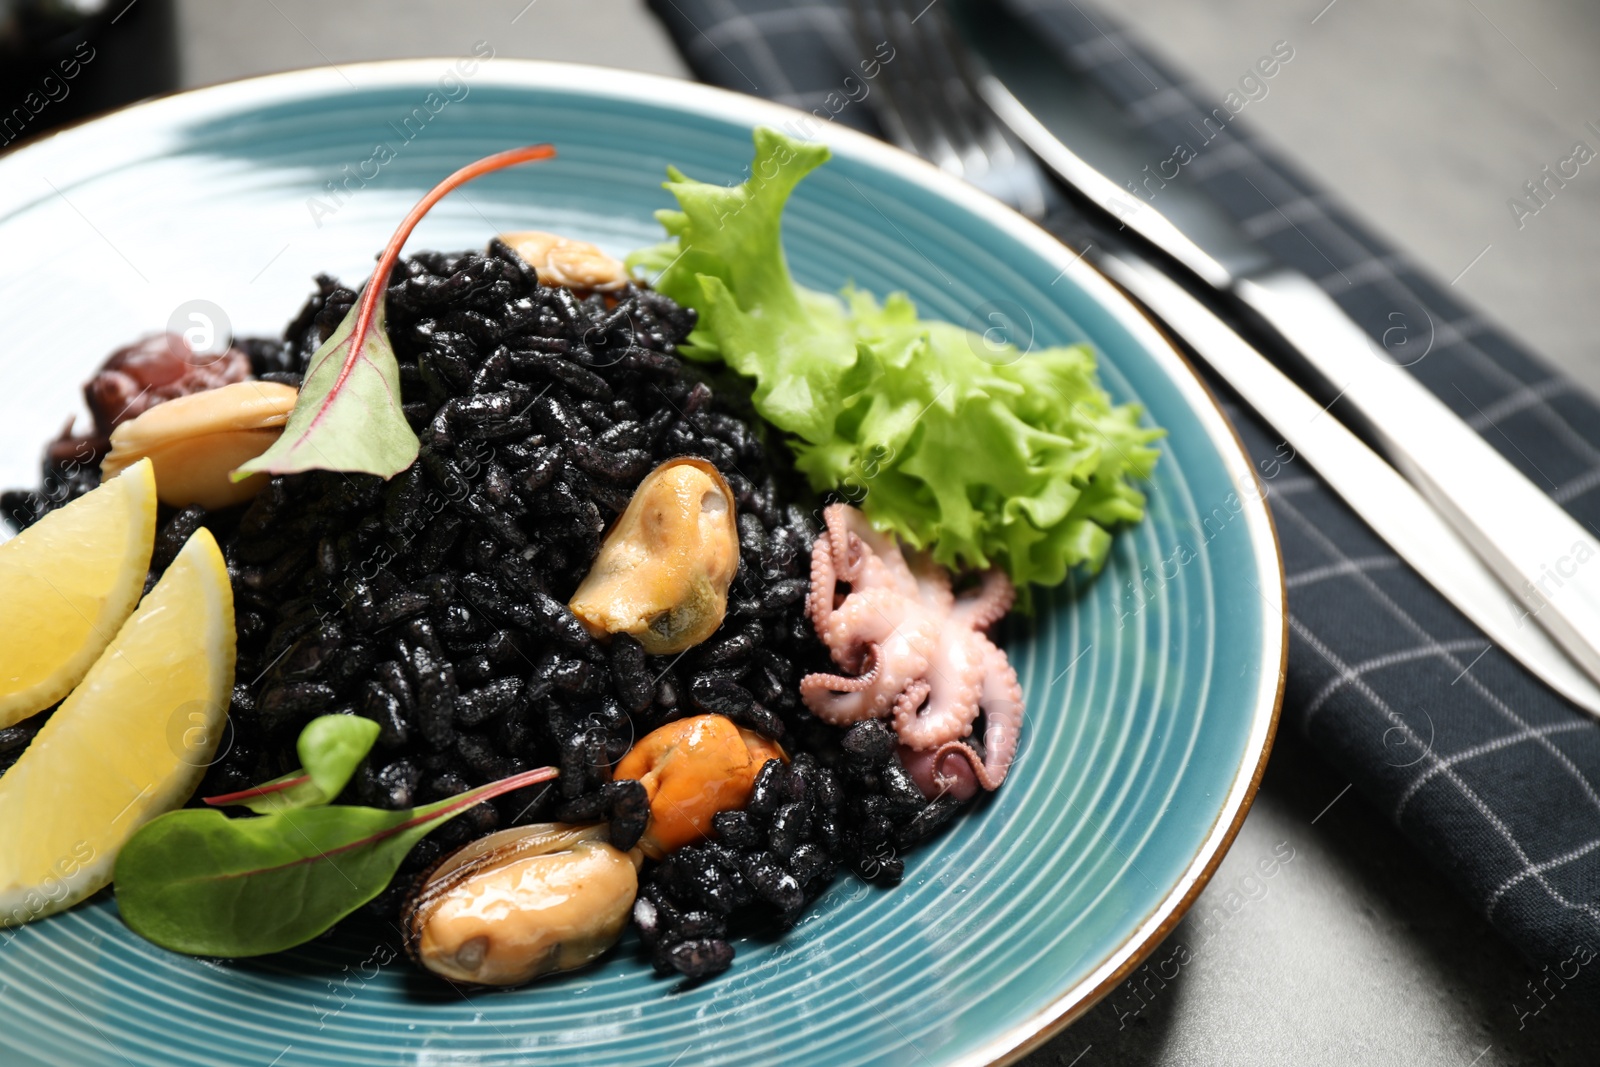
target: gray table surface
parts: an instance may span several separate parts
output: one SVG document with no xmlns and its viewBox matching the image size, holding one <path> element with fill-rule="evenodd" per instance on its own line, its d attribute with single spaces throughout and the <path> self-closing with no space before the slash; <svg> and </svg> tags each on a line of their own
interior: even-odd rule
<svg viewBox="0 0 1600 1067">
<path fill-rule="evenodd" d="M 1600 5 L 1573 0 L 1121 0 L 1121 16 L 1220 94 L 1278 39 L 1295 45 L 1297 61 L 1249 117 L 1335 194 L 1500 323 L 1593 390 L 1600 393 L 1600 341 L 1596 340 L 1595 252 L 1600 246 L 1600 170 L 1583 172 L 1521 227 L 1506 204 L 1545 165 L 1566 157 L 1577 139 L 1600 147 L 1600 66 Z M 1156 958 L 1167 958 L 1181 942 L 1189 960 L 1171 981 L 1141 972 L 1025 1063 L 1030 1067 L 1093 1067 L 1098 1064 L 1404 1064 L 1408 1067 L 1600 1063 L 1600 1002 L 1563 995 L 1531 1017 L 1525 984 L 1537 975 L 1415 855 L 1396 831 L 1294 736 L 1282 736 L 1253 810 L 1213 880 Z M 325 63 L 463 52 L 481 38 L 503 56 L 573 60 L 688 76 L 661 29 L 630 0 L 266 0 L 180 0 L 180 37 L 186 86 Z M 1246 876 L 1285 842 L 1294 855 L 1269 881 Z"/>
</svg>

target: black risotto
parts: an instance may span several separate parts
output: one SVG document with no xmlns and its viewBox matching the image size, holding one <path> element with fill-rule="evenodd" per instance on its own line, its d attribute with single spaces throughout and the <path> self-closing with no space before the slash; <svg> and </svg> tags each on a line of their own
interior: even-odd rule
<svg viewBox="0 0 1600 1067">
<path fill-rule="evenodd" d="M 897 761 L 893 731 L 874 721 L 841 731 L 818 722 L 797 699 L 800 674 L 828 666 L 803 610 L 818 506 L 730 381 L 717 386 L 675 354 L 695 315 L 647 287 L 587 296 L 538 283 L 534 270 L 498 240 L 484 253 L 420 253 L 397 264 L 388 289 L 389 334 L 401 366 L 404 412 L 423 443 L 418 463 L 394 479 L 322 471 L 274 478 L 250 505 L 219 512 L 162 509 L 151 583 L 196 528 L 208 525 L 223 546 L 235 590 L 239 656 L 227 739 L 201 790 L 202 796 L 243 789 L 294 769 L 297 732 L 315 715 L 341 711 L 379 722 L 379 742 L 340 800 L 395 809 L 433 801 L 535 766 L 559 765 L 558 780 L 478 806 L 428 836 L 372 910 L 391 918 L 417 875 L 448 852 L 485 832 L 526 822 L 609 819 L 613 844 L 631 848 L 649 815 L 642 785 L 610 779 L 610 768 L 644 733 L 684 715 L 717 712 L 782 742 L 793 760 L 766 764 L 745 810 L 718 814 L 713 839 L 680 849 L 644 871 L 634 919 L 658 970 L 704 977 L 731 964 L 730 930 L 777 930 L 792 925 L 842 868 L 884 886 L 900 881 L 902 849 L 934 832 L 959 806 L 949 798 L 928 802 Z M 711 639 L 677 657 L 651 657 L 629 636 L 598 644 L 565 606 L 640 479 L 663 460 L 695 455 L 716 465 L 737 497 L 741 558 L 724 623 Z M 297 385 L 310 356 L 350 310 L 358 294 L 327 277 L 280 341 L 241 341 L 257 377 Z M 45 487 L 0 497 L 2 511 L 19 527 L 93 487 L 98 469 L 46 460 Z M 0 770 L 14 760 L 49 713 L 0 733 Z"/>
</svg>

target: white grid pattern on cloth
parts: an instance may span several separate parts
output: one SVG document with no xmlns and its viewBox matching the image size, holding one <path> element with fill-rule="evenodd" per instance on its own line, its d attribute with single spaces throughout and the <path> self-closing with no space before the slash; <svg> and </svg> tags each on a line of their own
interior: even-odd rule
<svg viewBox="0 0 1600 1067">
<path fill-rule="evenodd" d="M 1304 714 L 1307 724 L 1335 693 L 1374 671 L 1429 658 L 1446 658 L 1457 652 L 1481 650 L 1487 642 L 1481 637 L 1459 638 L 1441 642 L 1430 638 L 1425 644 L 1389 652 L 1349 666 L 1346 673 L 1337 674 L 1324 685 L 1308 703 Z M 1345 567 L 1345 574 L 1360 573 L 1355 567 Z"/>
<path fill-rule="evenodd" d="M 828 80 L 810 89 L 795 85 L 796 72 L 772 49 L 771 40 L 775 35 L 796 34 L 807 30 L 826 43 L 829 51 L 843 73 L 854 74 L 864 56 L 857 55 L 860 49 L 844 11 L 827 3 L 805 3 L 752 11 L 739 10 L 731 0 L 702 0 L 718 9 L 718 21 L 703 28 L 695 27 L 700 37 L 689 46 L 703 54 L 709 49 L 718 53 L 726 62 L 738 69 L 722 47 L 737 47 L 753 72 L 774 89 L 760 89 L 751 78 L 752 90 L 781 103 L 806 111 L 825 103 L 829 95 L 842 90 L 842 80 Z"/>
<path fill-rule="evenodd" d="M 1455 321 L 1434 322 L 1433 346 L 1440 349 L 1446 348 L 1459 343 L 1469 336 L 1468 332 L 1462 329 L 1461 323 L 1465 322 L 1476 332 L 1482 329 L 1481 319 L 1474 320 L 1470 318 Z"/>
<path fill-rule="evenodd" d="M 1600 908 L 1593 903 L 1570 900 L 1545 877 L 1540 865 L 1528 856 L 1517 838 L 1499 815 L 1458 775 L 1453 767 L 1443 766 L 1443 760 L 1420 744 L 1421 740 L 1404 720 L 1363 678 L 1357 677 L 1352 684 L 1367 701 L 1411 741 L 1424 748 L 1423 760 L 1439 767 L 1438 774 L 1453 786 L 1507 845 L 1523 866 L 1524 878 L 1531 877 L 1558 903 L 1566 908 L 1581 911 L 1596 920 L 1596 925 L 1600 928 Z M 1337 671 L 1347 673 L 1350 669 L 1337 654 L 1291 614 L 1290 619 L 1291 629 Z"/>
<path fill-rule="evenodd" d="M 1322 288 L 1330 291 L 1336 286 L 1335 277 L 1352 289 L 1384 281 L 1393 275 L 1396 269 L 1407 265 L 1404 257 L 1398 254 L 1364 258 L 1356 265 L 1344 268 L 1315 279 Z"/>
<path fill-rule="evenodd" d="M 745 13 L 730 0 L 704 0 L 712 7 L 715 18 L 712 28 L 727 44 L 740 44 L 745 57 L 763 77 L 765 85 L 752 77 L 730 57 L 712 33 L 693 21 L 680 5 L 668 0 L 681 17 L 693 27 L 698 36 L 685 43 L 686 47 L 704 57 L 708 51 L 713 52 L 748 81 L 751 92 L 795 96 L 797 89 L 790 81 L 786 70 L 773 53 L 755 15 Z"/>
<path fill-rule="evenodd" d="M 1462 664 L 1450 646 L 1466 641 L 1473 647 L 1482 647 L 1488 640 L 1482 637 L 1440 642 L 1408 612 L 1371 579 L 1370 573 L 1355 570 L 1351 576 L 1388 615 L 1417 637 L 1433 644 L 1439 657 L 1478 693 L 1492 710 L 1511 723 L 1520 731 L 1530 732 L 1535 728 L 1496 693 L 1470 673 L 1471 664 Z M 1536 736 L 1535 740 L 1550 753 L 1600 812 L 1600 792 L 1569 756 L 1542 736 Z M 1309 538 L 1317 542 L 1329 554 L 1341 559 L 1346 558 L 1341 548 L 1292 504 L 1286 501 L 1277 509 L 1292 519 Z M 1323 697 L 1306 710 L 1305 724 L 1308 730 L 1312 717 L 1328 698 Z M 1364 679 L 1351 679 L 1365 684 Z"/>
<path fill-rule="evenodd" d="M 1470 337 L 1483 333 L 1492 331 L 1494 327 L 1483 314 L 1476 312 L 1469 312 L 1449 324 L 1462 336 L 1460 337 Z"/>
<path fill-rule="evenodd" d="M 837 35 L 847 32 L 837 10 L 806 5 L 755 12 L 740 11 L 703 31 L 707 39 L 719 44 L 737 44 L 749 47 L 759 42 L 764 43 L 773 33 L 785 33 L 800 29 L 815 29 L 831 42 L 837 43 Z"/>
<path fill-rule="evenodd" d="M 1460 675 L 1495 711 L 1518 727 L 1513 732 L 1445 757 L 1432 751 L 1432 741 L 1423 747 L 1421 739 L 1367 681 L 1365 674 L 1406 653 L 1395 653 L 1371 663 L 1349 665 L 1291 611 L 1290 628 L 1325 659 L 1336 675 L 1311 702 L 1306 711 L 1302 729 L 1309 732 L 1313 715 L 1340 689 L 1353 689 L 1409 740 L 1425 750 L 1424 766 L 1401 794 L 1391 817 L 1399 825 L 1409 804 L 1426 783 L 1443 776 L 1509 845 L 1523 869 L 1503 883 L 1484 903 L 1485 912 L 1490 915 L 1509 889 L 1532 877 L 1558 904 L 1600 921 L 1600 909 L 1591 903 L 1571 901 L 1544 876 L 1545 872 L 1586 855 L 1591 849 L 1584 845 L 1556 857 L 1534 861 L 1494 809 L 1455 772 L 1455 765 L 1467 759 L 1531 741 L 1544 748 L 1600 811 L 1600 796 L 1586 775 L 1549 738 L 1549 734 L 1589 729 L 1592 725 L 1583 719 L 1537 727 L 1527 722 L 1463 666 Z M 1422 636 L 1428 632 L 1374 583 L 1364 570 L 1352 570 L 1351 574 L 1372 598 L 1400 623 Z M 1286 500 L 1275 507 L 1338 560 L 1345 561 L 1344 551 Z M 1449 646 L 1483 647 L 1483 638 L 1440 642 L 1429 635 L 1430 646 L 1409 653 L 1440 657 L 1453 668 L 1460 665 Z"/>
<path fill-rule="evenodd" d="M 1102 33 L 1101 36 L 1076 48 L 1073 57 L 1085 67 L 1091 68 L 1118 61 L 1131 61 L 1124 47 L 1127 42 L 1123 33 Z"/>
<path fill-rule="evenodd" d="M 1286 203 L 1278 204 L 1258 214 L 1239 221 L 1239 225 L 1247 235 L 1257 240 L 1279 232 L 1294 223 L 1307 223 L 1325 218 L 1330 199 L 1325 193 L 1314 193 L 1309 195 L 1299 196 Z M 1256 165 L 1259 157 L 1252 151 L 1242 165 Z"/>
<path fill-rule="evenodd" d="M 1134 119 L 1141 124 L 1148 124 L 1158 119 L 1168 117 L 1193 107 L 1192 102 L 1176 87 L 1167 87 L 1152 94 L 1137 105 L 1129 109 Z"/>
<path fill-rule="evenodd" d="M 759 25 L 751 21 L 742 39 L 746 54 L 774 92 L 793 94 L 796 90 L 783 65 L 772 51 L 765 35 L 761 33 Z M 717 13 L 720 22 L 740 18 L 744 13 L 730 0 L 708 0 Z"/>
<path fill-rule="evenodd" d="M 1235 135 L 1219 146 L 1214 148 L 1207 146 L 1200 148 L 1198 157 L 1183 168 L 1195 180 L 1208 180 L 1218 175 L 1238 170 L 1255 158 L 1254 150 L 1249 143 L 1248 139 Z"/>
<path fill-rule="evenodd" d="M 1560 485 L 1550 494 L 1558 503 L 1567 504 L 1600 485 L 1600 467 L 1596 467 Z"/>
<path fill-rule="evenodd" d="M 1467 423 L 1480 433 L 1501 420 L 1522 411 L 1555 395 L 1574 390 L 1574 383 L 1564 377 L 1553 376 L 1540 382 L 1524 386 L 1500 400 L 1487 406 L 1467 419 Z"/>
<path fill-rule="evenodd" d="M 1404 563 L 1391 553 L 1352 557 L 1288 501 L 1283 499 L 1283 483 L 1271 483 L 1269 496 L 1282 523 L 1286 517 L 1333 562 L 1287 574 L 1286 587 L 1293 589 L 1337 576 L 1355 577 L 1366 596 L 1424 643 L 1351 665 L 1334 653 L 1303 620 L 1291 612 L 1291 628 L 1316 649 L 1334 669 L 1334 675 L 1307 703 L 1301 728 L 1309 733 L 1313 716 L 1340 691 L 1352 688 L 1389 719 L 1404 736 L 1427 752 L 1426 764 L 1401 794 L 1390 817 L 1399 825 L 1408 805 L 1426 783 L 1444 774 L 1479 813 L 1492 814 L 1492 807 L 1454 773 L 1454 765 L 1526 742 L 1537 742 L 1600 811 L 1600 793 L 1568 756 L 1547 739 L 1551 735 L 1592 729 L 1592 724 L 1585 718 L 1536 726 L 1527 721 L 1470 672 L 1476 660 L 1463 665 L 1456 653 L 1483 651 L 1491 645 L 1483 636 L 1438 640 L 1370 578 L 1372 570 L 1400 569 Z M 1511 732 L 1444 757 L 1432 751 L 1432 738 L 1426 745 L 1369 683 L 1366 676 L 1379 669 L 1436 657 L 1513 728 Z M 1589 845 L 1534 863 L 1501 818 L 1496 815 L 1486 821 L 1512 845 L 1524 868 L 1501 885 L 1483 905 L 1490 914 L 1508 889 L 1532 877 L 1556 902 L 1600 920 L 1600 909 L 1571 901 L 1543 877 L 1543 873 L 1588 854 Z M 1239 417 L 1231 404 L 1223 405 L 1231 417 Z"/>
<path fill-rule="evenodd" d="M 1393 568 L 1400 564 L 1399 557 L 1392 555 L 1379 555 L 1347 559 L 1310 570 L 1298 572 L 1286 579 L 1286 588 L 1293 589 L 1300 588 L 1320 581 L 1361 571 Z"/>
<path fill-rule="evenodd" d="M 1409 802 L 1438 769 L 1450 766 L 1539 737 L 1588 728 L 1588 724 L 1581 721 L 1553 723 L 1508 735 L 1468 747 L 1442 759 L 1441 763 L 1419 775 L 1401 794 L 1395 810 L 1396 820 L 1400 817 Z"/>
<path fill-rule="evenodd" d="M 1508 891 L 1528 878 L 1545 873 L 1584 857 L 1600 846 L 1600 838 L 1596 838 L 1562 855 L 1549 859 L 1517 873 L 1496 888 L 1489 898 L 1488 907 L 1491 911 Z"/>
</svg>

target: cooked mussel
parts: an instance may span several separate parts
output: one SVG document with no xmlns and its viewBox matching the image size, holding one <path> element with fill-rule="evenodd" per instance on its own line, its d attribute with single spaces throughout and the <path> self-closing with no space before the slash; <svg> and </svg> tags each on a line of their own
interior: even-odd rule
<svg viewBox="0 0 1600 1067">
<path fill-rule="evenodd" d="M 197 503 L 208 511 L 248 501 L 267 484 L 267 475 L 257 475 L 235 482 L 230 474 L 242 464 L 264 453 L 280 436 L 298 397 L 297 390 L 285 384 L 248 380 L 168 400 L 119 425 L 110 436 L 111 451 L 101 463 L 102 477 L 108 479 L 141 459 L 149 458 L 154 465 L 160 502 L 177 508 Z"/>
<path fill-rule="evenodd" d="M 625 929 L 638 888 L 637 869 L 642 859 L 637 851 L 625 853 L 607 843 L 608 827 L 537 824 L 500 831 L 473 842 L 445 858 L 426 875 L 402 909 L 406 951 L 422 968 L 456 982 L 497 986 L 521 984 L 547 974 L 579 968 L 611 949 Z"/>
<path fill-rule="evenodd" d="M 739 565 L 739 544 L 733 494 L 717 468 L 701 459 L 679 458 L 663 463 L 641 481 L 620 518 L 607 535 L 593 565 L 569 603 L 574 614 L 597 637 L 628 632 L 652 655 L 677 654 L 705 640 L 717 629 L 726 614 L 728 590 Z"/>
<path fill-rule="evenodd" d="M 758 775 L 769 759 L 788 760 L 780 745 L 720 715 L 700 715 L 682 719 L 658 728 L 639 740 L 613 771 L 617 779 L 635 779 L 642 783 L 650 800 L 650 821 L 638 847 L 647 857 L 659 859 L 675 849 L 709 836 L 716 813 L 741 808 L 748 802 Z"/>
<path fill-rule="evenodd" d="M 629 279 L 623 263 L 606 254 L 593 244 L 541 231 L 520 231 L 501 234 L 499 238 L 536 269 L 540 281 L 545 284 L 601 291 L 611 291 L 623 288 Z"/>
</svg>

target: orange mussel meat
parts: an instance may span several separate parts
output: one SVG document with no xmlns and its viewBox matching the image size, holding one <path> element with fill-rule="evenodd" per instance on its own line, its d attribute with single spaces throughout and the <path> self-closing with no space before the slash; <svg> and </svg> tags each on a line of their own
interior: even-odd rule
<svg viewBox="0 0 1600 1067">
<path fill-rule="evenodd" d="M 719 715 L 701 715 L 676 721 L 651 732 L 635 744 L 615 768 L 614 778 L 640 780 L 650 800 L 651 819 L 639 846 L 646 855 L 657 860 L 676 848 L 699 841 L 710 834 L 713 816 L 720 811 L 741 809 L 748 801 L 757 776 L 768 759 L 788 759 L 778 744 Z"/>
</svg>

